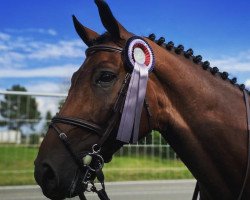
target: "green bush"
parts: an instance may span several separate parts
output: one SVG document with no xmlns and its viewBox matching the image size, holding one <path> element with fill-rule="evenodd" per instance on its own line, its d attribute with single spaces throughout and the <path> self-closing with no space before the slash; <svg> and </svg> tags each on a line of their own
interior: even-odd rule
<svg viewBox="0 0 250 200">
<path fill-rule="evenodd" d="M 39 135 L 35 133 L 33 134 L 31 134 L 29 138 L 31 138 L 29 140 L 29 144 L 34 145 L 35 144 L 39 144 L 39 141 L 40 135 Z"/>
</svg>

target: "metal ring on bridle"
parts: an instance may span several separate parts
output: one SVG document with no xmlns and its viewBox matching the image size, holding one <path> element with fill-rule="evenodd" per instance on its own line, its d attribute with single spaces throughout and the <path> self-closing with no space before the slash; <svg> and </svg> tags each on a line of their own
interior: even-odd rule
<svg viewBox="0 0 250 200">
<path fill-rule="evenodd" d="M 88 153 L 87 155 L 91 156 L 92 157 L 92 161 L 91 164 L 86 166 L 90 171 L 94 172 L 103 168 L 104 164 L 104 160 L 101 155 L 100 155 L 97 153 Z"/>
<path fill-rule="evenodd" d="M 94 144 L 92 147 L 93 154 L 94 153 L 99 153 L 101 151 L 101 147 L 97 144 Z"/>
</svg>

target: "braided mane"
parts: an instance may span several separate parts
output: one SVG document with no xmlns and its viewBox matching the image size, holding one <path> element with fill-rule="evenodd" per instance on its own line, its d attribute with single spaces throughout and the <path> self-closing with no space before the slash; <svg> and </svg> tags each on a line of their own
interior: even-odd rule
<svg viewBox="0 0 250 200">
<path fill-rule="evenodd" d="M 184 51 L 184 47 L 183 45 L 179 45 L 176 47 L 175 47 L 173 42 L 171 41 L 170 41 L 167 43 L 165 43 L 165 39 L 164 37 L 160 37 L 157 41 L 155 34 L 150 34 L 148 37 L 149 39 L 165 49 L 169 51 L 173 51 L 174 52 L 178 55 L 183 55 L 186 59 L 190 59 L 191 60 L 196 64 L 201 66 L 203 70 L 205 70 L 209 71 L 214 75 L 219 74 L 223 80 L 228 80 L 231 84 L 236 86 L 237 87 L 241 90 L 246 90 L 249 95 L 250 95 L 250 91 L 246 89 L 245 85 L 243 84 L 237 84 L 237 79 L 238 78 L 234 77 L 231 79 L 229 79 L 229 73 L 227 72 L 220 72 L 218 68 L 216 67 L 211 67 L 209 61 L 202 61 L 202 56 L 200 55 L 194 56 L 194 53 L 192 49 L 190 47 L 188 50 Z"/>
</svg>

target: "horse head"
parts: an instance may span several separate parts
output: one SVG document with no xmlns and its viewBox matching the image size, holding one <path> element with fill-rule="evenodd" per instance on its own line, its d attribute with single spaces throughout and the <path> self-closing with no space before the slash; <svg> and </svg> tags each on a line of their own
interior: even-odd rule
<svg viewBox="0 0 250 200">
<path fill-rule="evenodd" d="M 124 59 L 124 48 L 127 40 L 133 36 L 116 20 L 107 4 L 101 0 L 96 0 L 101 20 L 107 31 L 105 34 L 101 35 L 84 26 L 73 15 L 73 20 L 76 31 L 85 44 L 89 47 L 86 52 L 86 58 L 83 64 L 73 75 L 71 81 L 71 85 L 65 102 L 60 111 L 54 119 L 40 147 L 38 155 L 35 161 L 35 179 L 42 189 L 44 194 L 49 198 L 54 199 L 60 199 L 66 197 L 71 197 L 77 195 L 83 191 L 81 184 L 84 171 L 79 169 L 81 164 L 81 159 L 91 152 L 96 152 L 100 150 L 101 160 L 103 156 L 104 162 L 109 162 L 114 154 L 125 143 L 118 140 L 116 140 L 120 117 L 123 107 L 130 78 L 130 72 Z M 147 105 L 142 108 L 142 113 L 140 119 L 139 138 L 141 138 L 151 131 L 154 125 L 154 110 L 149 112 Z M 150 79 L 154 78 L 153 74 L 149 77 L 148 86 L 153 91 L 157 84 L 152 84 Z M 148 105 L 155 99 L 146 94 Z M 98 154 L 96 158 L 100 158 Z"/>
<path fill-rule="evenodd" d="M 49 130 L 40 147 L 38 155 L 35 161 L 35 178 L 46 196 L 52 199 L 59 199 L 80 195 L 87 189 L 87 185 L 96 177 L 103 183 L 103 175 L 101 171 L 104 162 L 109 162 L 113 154 L 126 143 L 135 142 L 146 135 L 153 129 L 159 131 L 198 180 L 202 199 L 240 199 L 244 189 L 246 200 L 250 197 L 249 182 L 241 183 L 248 177 L 249 161 L 247 157 L 248 147 L 247 142 L 248 134 L 246 115 L 246 106 L 249 102 L 247 93 L 244 86 L 236 84 L 236 79 L 229 79 L 226 72 L 220 73 L 217 67 L 211 68 L 208 61 L 203 62 L 201 56 L 194 56 L 192 48 L 185 51 L 182 45 L 175 47 L 173 42 L 164 43 L 164 38 L 155 41 L 155 36 L 151 34 L 150 39 L 138 37 L 129 32 L 116 20 L 107 4 L 102 0 L 95 0 L 101 20 L 107 32 L 101 35 L 84 26 L 73 16 L 74 25 L 78 34 L 88 47 L 85 60 L 81 67 L 73 74 L 69 91 L 65 102 L 59 113 L 52 120 Z M 242 100 L 245 95 L 245 104 Z"/>
</svg>

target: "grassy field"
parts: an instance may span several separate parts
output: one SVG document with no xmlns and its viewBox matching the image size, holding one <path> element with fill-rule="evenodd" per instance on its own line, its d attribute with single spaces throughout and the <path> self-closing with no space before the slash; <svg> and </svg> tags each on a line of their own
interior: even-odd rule
<svg viewBox="0 0 250 200">
<path fill-rule="evenodd" d="M 126 156 L 124 157 L 115 157 L 111 163 L 105 165 L 104 170 L 106 178 L 106 181 L 116 181 L 139 180 L 156 180 L 171 179 L 192 178 L 192 176 L 185 166 L 178 160 L 168 160 L 150 156 L 129 156 L 131 157 Z M 33 162 L 36 156 L 38 150 L 36 147 L 4 146 L 0 146 L 0 185 L 16 185 L 35 184 L 33 176 Z"/>
</svg>

